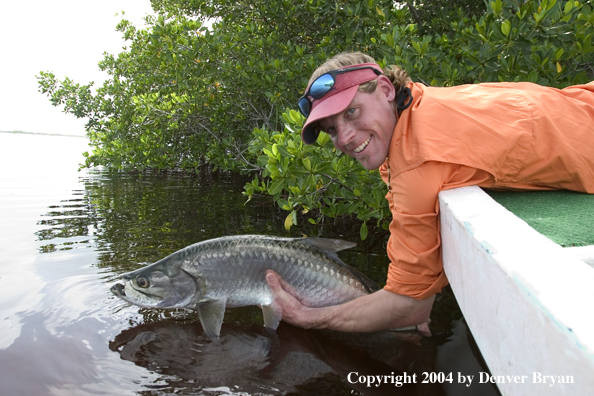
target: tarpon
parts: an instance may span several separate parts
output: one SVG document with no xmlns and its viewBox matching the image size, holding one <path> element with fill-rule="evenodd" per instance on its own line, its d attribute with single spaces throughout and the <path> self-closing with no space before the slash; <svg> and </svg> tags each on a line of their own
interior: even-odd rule
<svg viewBox="0 0 594 396">
<path fill-rule="evenodd" d="M 219 238 L 196 243 L 172 254 L 153 264 L 122 275 L 124 284 L 115 284 L 110 291 L 123 300 L 142 307 L 167 309 L 178 308 L 197 310 L 204 331 L 209 337 L 219 338 L 225 308 L 258 305 L 262 307 L 265 327 L 275 331 L 281 319 L 280 309 L 274 304 L 270 290 L 265 280 L 266 270 L 274 270 L 289 285 L 291 293 L 303 304 L 310 307 L 320 307 L 344 303 L 377 290 L 377 285 L 362 274 L 341 261 L 335 252 L 354 247 L 354 243 L 340 240 L 317 238 L 287 238 L 252 235 L 239 235 Z"/>
</svg>

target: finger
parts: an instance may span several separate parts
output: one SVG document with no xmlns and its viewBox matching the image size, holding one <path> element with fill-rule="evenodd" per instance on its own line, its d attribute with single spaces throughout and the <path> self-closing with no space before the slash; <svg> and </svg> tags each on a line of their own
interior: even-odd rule
<svg viewBox="0 0 594 396">
<path fill-rule="evenodd" d="M 427 322 L 417 326 L 418 330 L 419 333 L 426 337 L 431 337 L 431 335 L 432 335 L 428 325 L 428 322 Z"/>
<path fill-rule="evenodd" d="M 283 288 L 281 286 L 278 278 L 274 272 L 270 270 L 269 269 L 266 273 L 266 281 L 271 289 L 274 291 L 278 291 Z"/>
</svg>

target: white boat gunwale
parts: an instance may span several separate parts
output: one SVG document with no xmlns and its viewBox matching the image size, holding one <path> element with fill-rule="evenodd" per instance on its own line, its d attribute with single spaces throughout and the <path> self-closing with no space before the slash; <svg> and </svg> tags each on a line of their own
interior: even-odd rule
<svg viewBox="0 0 594 396">
<path fill-rule="evenodd" d="M 477 186 L 442 191 L 439 195 L 443 262 L 446 274 L 470 329 L 493 376 L 528 376 L 525 383 L 497 383 L 503 395 L 533 395 L 536 389 L 543 395 L 576 394 L 590 394 L 594 389 L 594 316 L 591 308 L 594 303 L 594 269 L 537 231 L 496 202 Z M 554 377 L 558 380 L 573 379 L 574 383 L 547 383 L 533 382 L 533 373 Z"/>
</svg>

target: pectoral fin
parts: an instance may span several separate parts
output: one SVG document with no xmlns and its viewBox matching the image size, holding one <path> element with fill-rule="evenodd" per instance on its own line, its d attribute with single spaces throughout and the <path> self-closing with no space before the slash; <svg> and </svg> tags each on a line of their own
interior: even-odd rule
<svg viewBox="0 0 594 396">
<path fill-rule="evenodd" d="M 274 302 L 269 305 L 262 306 L 263 315 L 265 328 L 271 331 L 275 331 L 277 328 L 282 318 L 282 311 L 280 307 Z"/>
<path fill-rule="evenodd" d="M 226 298 L 222 299 L 212 300 L 201 302 L 197 304 L 197 309 L 202 326 L 206 335 L 212 338 L 219 338 L 225 310 L 226 302 Z"/>
</svg>

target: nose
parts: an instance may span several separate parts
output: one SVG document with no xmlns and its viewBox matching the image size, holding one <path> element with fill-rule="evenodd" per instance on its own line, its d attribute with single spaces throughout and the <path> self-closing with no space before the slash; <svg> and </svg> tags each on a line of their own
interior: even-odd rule
<svg viewBox="0 0 594 396">
<path fill-rule="evenodd" d="M 355 129 L 347 123 L 341 123 L 340 125 L 336 125 L 336 143 L 341 147 L 346 147 L 349 143 L 354 137 L 356 133 Z"/>
</svg>

